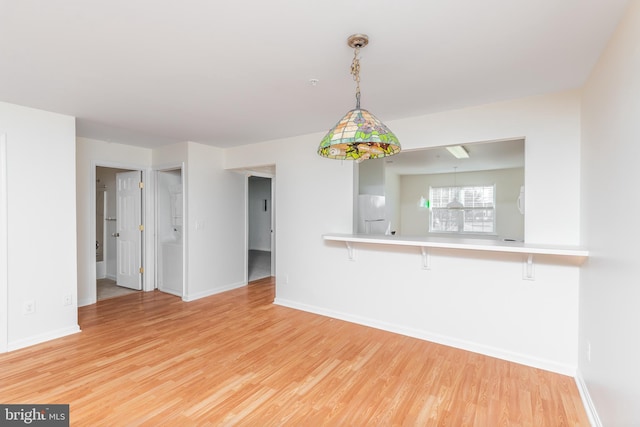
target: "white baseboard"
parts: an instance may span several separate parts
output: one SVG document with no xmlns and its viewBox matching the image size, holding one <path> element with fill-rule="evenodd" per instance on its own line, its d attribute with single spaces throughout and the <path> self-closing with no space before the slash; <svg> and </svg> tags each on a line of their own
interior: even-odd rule
<svg viewBox="0 0 640 427">
<path fill-rule="evenodd" d="M 55 339 L 81 332 L 80 328 L 77 324 L 75 326 L 67 328 L 60 329 L 55 331 L 51 331 L 44 334 L 22 339 L 8 343 L 8 351 L 12 351 L 27 347 L 38 344 Z"/>
<path fill-rule="evenodd" d="M 591 398 L 585 381 L 579 369 L 578 369 L 575 377 L 575 381 L 584 407 L 590 422 L 593 427 L 602 427 L 601 421 L 598 415 L 594 404 Z"/>
<path fill-rule="evenodd" d="M 239 288 L 247 285 L 247 282 L 237 282 L 239 283 L 232 284 L 219 288 L 212 289 L 192 294 L 187 293 L 182 299 L 186 302 L 194 301 L 198 299 L 204 298 L 210 296 L 227 291 Z"/>
<path fill-rule="evenodd" d="M 499 348 L 484 345 L 426 331 L 414 329 L 353 315 L 304 304 L 280 298 L 275 298 L 274 304 L 317 314 L 375 328 L 436 343 L 501 359 L 573 377 L 576 375 L 576 367 L 545 359 L 536 358 L 529 355 L 513 352 Z"/>
</svg>

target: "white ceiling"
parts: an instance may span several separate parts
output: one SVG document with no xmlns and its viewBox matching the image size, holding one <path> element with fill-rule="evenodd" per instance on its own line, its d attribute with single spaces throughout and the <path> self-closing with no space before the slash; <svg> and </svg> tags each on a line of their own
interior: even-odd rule
<svg viewBox="0 0 640 427">
<path fill-rule="evenodd" d="M 368 33 L 371 43 L 361 51 L 362 106 L 384 121 L 495 101 L 553 92 L 582 86 L 623 13 L 628 0 L 256 0 L 234 1 L 190 0 L 177 1 L 149 0 L 0 0 L 0 100 L 78 117 L 77 135 L 149 147 L 187 140 L 226 147 L 328 130 L 345 112 L 354 107 L 354 83 L 349 73 L 353 52 L 345 43 L 349 34 Z M 309 83 L 311 78 L 320 80 L 315 87 Z"/>
</svg>

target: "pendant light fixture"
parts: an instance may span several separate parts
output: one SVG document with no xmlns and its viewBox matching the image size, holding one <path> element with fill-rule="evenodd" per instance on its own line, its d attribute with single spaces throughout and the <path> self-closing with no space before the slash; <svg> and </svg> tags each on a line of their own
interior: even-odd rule
<svg viewBox="0 0 640 427">
<path fill-rule="evenodd" d="M 392 155 L 400 152 L 401 148 L 397 137 L 379 120 L 368 111 L 360 108 L 360 64 L 358 56 L 359 50 L 369 44 L 368 36 L 363 34 L 354 34 L 348 38 L 347 44 L 354 49 L 354 57 L 351 67 L 351 73 L 356 83 L 356 108 L 350 111 L 328 132 L 319 145 L 318 154 L 326 158 L 354 160 L 360 162 L 367 159 L 373 159 Z"/>
<path fill-rule="evenodd" d="M 459 189 L 457 186 L 457 166 L 454 166 L 454 187 L 453 187 L 455 192 L 454 199 L 447 204 L 447 209 L 461 209 L 465 206 L 459 201 Z"/>
</svg>

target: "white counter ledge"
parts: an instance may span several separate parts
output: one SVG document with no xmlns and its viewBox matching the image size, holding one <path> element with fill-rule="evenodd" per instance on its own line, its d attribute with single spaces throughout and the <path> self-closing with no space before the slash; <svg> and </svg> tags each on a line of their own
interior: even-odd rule
<svg viewBox="0 0 640 427">
<path fill-rule="evenodd" d="M 533 254 L 559 255 L 563 256 L 588 257 L 588 251 L 578 246 L 570 246 L 531 244 L 520 242 L 469 238 L 421 237 L 381 235 L 337 234 L 326 234 L 322 236 L 325 240 L 358 243 L 409 246 L 454 249 Z"/>
<path fill-rule="evenodd" d="M 323 240 L 345 242 L 348 252 L 348 258 L 354 261 L 354 243 L 360 243 L 378 245 L 411 246 L 420 248 L 422 253 L 422 268 L 427 269 L 431 268 L 429 248 L 441 248 L 463 250 L 516 253 L 528 255 L 524 263 L 523 279 L 534 280 L 533 255 L 544 255 L 576 257 L 582 261 L 590 255 L 586 249 L 576 246 L 548 245 L 498 240 L 469 238 L 421 237 L 386 235 L 334 234 L 324 234 Z"/>
</svg>

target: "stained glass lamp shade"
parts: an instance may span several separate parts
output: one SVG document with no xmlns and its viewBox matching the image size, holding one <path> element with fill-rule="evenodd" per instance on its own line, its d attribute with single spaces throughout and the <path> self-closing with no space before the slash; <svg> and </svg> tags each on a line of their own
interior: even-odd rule
<svg viewBox="0 0 640 427">
<path fill-rule="evenodd" d="M 362 160 L 389 156 L 400 152 L 401 148 L 397 137 L 379 120 L 367 110 L 357 108 L 348 112 L 326 135 L 322 140 L 317 153 L 324 157 L 335 159 Z"/>
<path fill-rule="evenodd" d="M 368 111 L 360 108 L 360 96 L 359 75 L 360 65 L 358 57 L 359 49 L 368 44 L 368 36 L 361 34 L 354 34 L 348 38 L 348 45 L 355 49 L 354 56 L 351 68 L 351 73 L 357 83 L 356 96 L 356 108 L 348 112 L 326 135 L 321 141 L 318 150 L 318 154 L 324 157 L 335 159 L 360 161 L 388 156 L 398 153 L 401 149 L 398 139 L 389 128 Z"/>
</svg>

